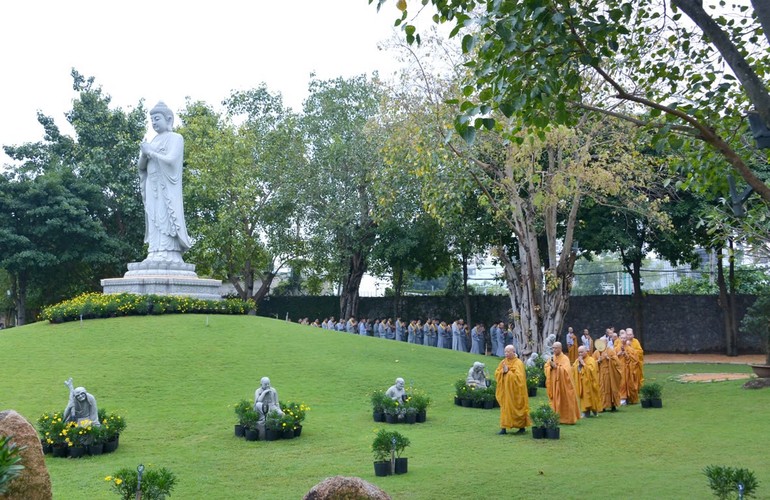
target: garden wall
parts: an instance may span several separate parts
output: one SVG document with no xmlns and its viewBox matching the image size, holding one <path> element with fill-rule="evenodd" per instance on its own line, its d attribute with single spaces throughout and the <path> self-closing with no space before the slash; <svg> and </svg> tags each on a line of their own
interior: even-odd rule
<svg viewBox="0 0 770 500">
<path fill-rule="evenodd" d="M 724 352 L 725 348 L 723 315 L 716 296 L 696 295 L 650 295 L 645 297 L 643 312 L 645 324 L 644 347 L 647 352 L 695 353 Z M 571 298 L 564 329 L 571 325 L 578 333 L 587 327 L 594 338 L 601 336 L 607 326 L 613 325 L 617 328 L 633 327 L 632 296 L 616 295 L 580 296 Z M 283 319 L 287 317 L 293 321 L 306 317 L 311 320 L 339 315 L 339 297 L 331 296 L 310 297 L 270 297 L 259 304 L 258 314 Z M 450 322 L 465 315 L 462 297 L 402 297 L 400 307 L 401 315 L 404 319 L 436 317 Z M 471 296 L 472 320 L 489 325 L 494 321 L 507 320 L 511 305 L 507 296 Z M 390 297 L 369 297 L 360 299 L 359 316 L 368 318 L 395 317 L 394 299 Z M 759 335 L 739 335 L 738 345 L 740 353 L 758 353 L 763 351 Z M 755 296 L 738 296 L 736 300 L 738 308 L 737 316 L 739 323 L 749 305 L 755 300 Z"/>
</svg>

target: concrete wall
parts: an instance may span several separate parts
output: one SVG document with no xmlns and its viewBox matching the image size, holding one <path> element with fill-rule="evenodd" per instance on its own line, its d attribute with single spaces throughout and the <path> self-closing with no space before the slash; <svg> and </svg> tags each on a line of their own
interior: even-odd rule
<svg viewBox="0 0 770 500">
<path fill-rule="evenodd" d="M 643 311 L 645 324 L 644 347 L 646 352 L 678 352 L 682 353 L 709 352 L 725 352 L 723 315 L 716 296 L 694 295 L 650 295 L 645 297 Z M 595 338 L 603 334 L 606 327 L 612 325 L 619 329 L 634 326 L 631 297 L 622 295 L 604 295 L 600 296 L 580 296 L 571 298 L 564 329 L 570 325 L 579 333 L 586 327 Z M 325 296 L 321 297 L 272 297 L 259 304 L 258 315 L 285 319 L 287 314 L 292 322 L 307 316 L 311 321 L 339 315 L 339 297 Z M 405 319 L 436 317 L 450 322 L 465 315 L 462 297 L 406 297 L 401 300 L 400 316 Z M 507 321 L 511 306 L 508 297 L 496 296 L 472 296 L 471 301 L 472 320 L 488 325 L 495 321 Z M 359 317 L 375 318 L 395 316 L 394 299 L 386 297 L 361 298 Z M 761 338 L 757 335 L 739 335 L 738 346 L 741 353 L 762 353 Z M 752 296 L 737 296 L 738 322 L 742 318 L 748 306 L 756 299 Z"/>
</svg>

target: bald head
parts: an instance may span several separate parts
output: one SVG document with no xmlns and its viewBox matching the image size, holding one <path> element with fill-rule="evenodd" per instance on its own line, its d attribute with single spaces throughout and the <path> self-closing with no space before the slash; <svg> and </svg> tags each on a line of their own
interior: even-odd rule
<svg viewBox="0 0 770 500">
<path fill-rule="evenodd" d="M 553 352 L 555 356 L 558 355 L 562 354 L 562 346 L 561 342 L 554 342 L 553 345 Z"/>
</svg>

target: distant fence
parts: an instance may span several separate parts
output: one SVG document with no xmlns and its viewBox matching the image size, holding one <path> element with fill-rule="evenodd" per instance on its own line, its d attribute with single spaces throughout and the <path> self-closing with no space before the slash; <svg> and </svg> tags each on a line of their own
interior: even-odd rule
<svg viewBox="0 0 770 500">
<path fill-rule="evenodd" d="M 644 298 L 644 349 L 649 352 L 694 353 L 725 352 L 724 317 L 716 296 L 702 295 L 649 295 Z M 617 329 L 634 326 L 632 303 L 632 297 L 623 295 L 572 296 L 565 324 L 579 333 L 587 327 L 594 338 L 601 336 L 608 325 Z M 339 314 L 339 296 L 314 296 L 310 297 L 270 297 L 259 304 L 258 315 L 293 320 L 308 317 L 311 321 Z M 409 296 L 400 300 L 400 316 L 406 320 L 414 319 L 439 318 L 449 322 L 465 316 L 463 300 L 459 297 L 443 297 Z M 511 302 L 505 296 L 471 296 L 470 300 L 472 320 L 488 325 L 496 321 L 507 321 Z M 392 297 L 365 297 L 360 299 L 359 316 L 369 318 L 394 317 L 395 303 Z M 741 353 L 761 353 L 763 347 L 760 334 L 738 335 L 738 348 Z M 738 322 L 742 318 L 746 310 L 755 300 L 754 296 L 741 295 L 736 297 Z"/>
</svg>

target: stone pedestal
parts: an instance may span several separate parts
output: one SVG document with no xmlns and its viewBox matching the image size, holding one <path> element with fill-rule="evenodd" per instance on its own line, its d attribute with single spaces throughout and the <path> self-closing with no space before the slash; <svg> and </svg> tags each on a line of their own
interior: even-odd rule
<svg viewBox="0 0 770 500">
<path fill-rule="evenodd" d="M 195 272 L 195 265 L 181 262 L 144 261 L 128 264 L 128 269 L 123 278 L 112 278 L 100 280 L 105 294 L 129 293 L 143 295 L 153 295 L 185 296 L 210 300 L 221 300 L 220 288 L 222 284 L 220 280 L 199 278 Z"/>
</svg>

